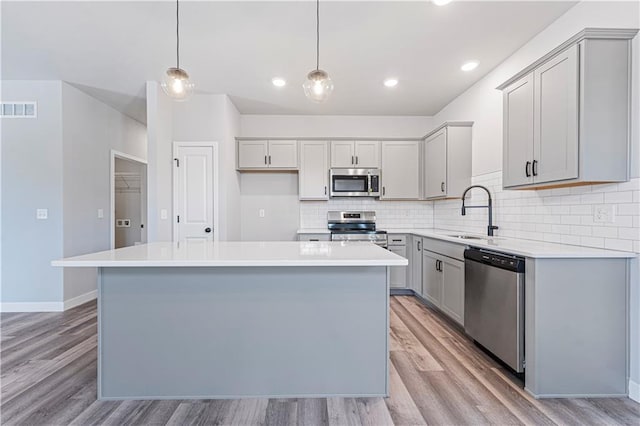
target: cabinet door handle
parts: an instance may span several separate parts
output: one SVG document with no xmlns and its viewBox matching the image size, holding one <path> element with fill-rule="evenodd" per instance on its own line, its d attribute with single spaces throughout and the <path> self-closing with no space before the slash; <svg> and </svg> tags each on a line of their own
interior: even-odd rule
<svg viewBox="0 0 640 426">
<path fill-rule="evenodd" d="M 421 241 L 418 241 L 417 244 L 417 251 L 420 251 L 421 249 Z"/>
<path fill-rule="evenodd" d="M 531 177 L 530 166 L 531 168 L 531 162 L 527 160 L 525 168 L 525 173 L 526 177 Z"/>
<path fill-rule="evenodd" d="M 532 172 L 533 176 L 537 176 L 538 175 L 538 171 L 537 165 L 538 161 L 536 160 L 534 160 L 532 164 Z"/>
<path fill-rule="evenodd" d="M 324 189 L 324 195 L 327 195 L 327 186 L 325 186 Z"/>
<path fill-rule="evenodd" d="M 351 156 L 351 163 L 353 166 L 354 162 L 354 156 Z"/>
<path fill-rule="evenodd" d="M 271 155 L 269 155 L 268 158 L 269 165 L 271 165 Z"/>
<path fill-rule="evenodd" d="M 358 165 L 358 156 L 355 156 L 355 164 Z"/>
<path fill-rule="evenodd" d="M 383 186 L 382 191 L 383 189 L 382 194 L 384 196 L 386 192 L 386 187 Z"/>
<path fill-rule="evenodd" d="M 439 271 L 439 260 L 436 260 L 435 263 L 435 267 L 436 271 Z"/>
<path fill-rule="evenodd" d="M 443 192 L 444 194 L 445 190 L 445 183 L 443 182 L 441 182 L 441 192 Z"/>
</svg>

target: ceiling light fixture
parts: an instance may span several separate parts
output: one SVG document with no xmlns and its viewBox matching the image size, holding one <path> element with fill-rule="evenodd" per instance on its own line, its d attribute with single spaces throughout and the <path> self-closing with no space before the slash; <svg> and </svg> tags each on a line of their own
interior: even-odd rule
<svg viewBox="0 0 640 426">
<path fill-rule="evenodd" d="M 461 66 L 461 70 L 464 71 L 471 71 L 475 69 L 479 64 L 479 62 L 477 61 L 468 61 Z"/>
<path fill-rule="evenodd" d="M 394 78 L 389 78 L 383 81 L 385 86 L 390 88 L 394 87 L 398 84 L 398 80 Z"/>
<path fill-rule="evenodd" d="M 176 67 L 168 68 L 161 84 L 161 86 L 165 93 L 174 100 L 179 101 L 185 101 L 192 96 L 195 85 L 189 81 L 189 76 L 187 72 L 180 68 L 180 50 L 179 27 L 179 0 L 176 0 Z"/>
<path fill-rule="evenodd" d="M 286 80 L 282 78 L 278 77 L 274 77 L 272 80 L 272 84 L 277 87 L 282 87 L 286 85 Z"/>
<path fill-rule="evenodd" d="M 448 4 L 453 0 L 432 0 L 432 4 L 433 3 L 438 6 L 443 6 Z"/>
<path fill-rule="evenodd" d="M 316 69 L 308 73 L 307 79 L 303 85 L 305 96 L 312 101 L 318 103 L 326 101 L 331 94 L 334 88 L 333 82 L 326 71 L 319 69 L 319 48 L 320 44 L 319 15 L 319 0 L 316 0 Z"/>
</svg>

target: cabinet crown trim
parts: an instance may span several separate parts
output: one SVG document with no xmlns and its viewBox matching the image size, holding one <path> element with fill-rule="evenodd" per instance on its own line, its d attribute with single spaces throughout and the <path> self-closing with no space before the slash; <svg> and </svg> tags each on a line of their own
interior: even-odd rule
<svg viewBox="0 0 640 426">
<path fill-rule="evenodd" d="M 503 90 L 510 85 L 531 72 L 550 59 L 569 47 L 586 39 L 607 39 L 630 40 L 638 33 L 638 29 L 592 28 L 586 28 L 581 31 L 540 58 L 497 87 L 496 90 Z"/>
<path fill-rule="evenodd" d="M 472 127 L 474 123 L 473 121 L 447 121 L 432 130 L 420 139 L 426 139 L 446 127 Z"/>
</svg>

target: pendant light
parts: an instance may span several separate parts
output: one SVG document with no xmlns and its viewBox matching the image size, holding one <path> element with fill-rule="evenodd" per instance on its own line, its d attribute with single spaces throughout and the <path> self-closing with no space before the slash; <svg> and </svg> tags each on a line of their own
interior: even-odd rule
<svg viewBox="0 0 640 426">
<path fill-rule="evenodd" d="M 333 91 L 334 86 L 331 79 L 326 71 L 319 69 L 319 45 L 320 41 L 319 20 L 319 0 L 316 0 L 316 69 L 308 73 L 307 79 L 303 85 L 304 91 L 307 98 L 314 102 L 319 103 L 326 101 Z"/>
<path fill-rule="evenodd" d="M 179 0 L 176 0 L 176 67 L 168 68 L 161 84 L 161 86 L 165 93 L 175 101 L 185 101 L 192 96 L 195 85 L 189 81 L 189 76 L 187 72 L 180 68 L 180 55 L 179 22 Z"/>
</svg>

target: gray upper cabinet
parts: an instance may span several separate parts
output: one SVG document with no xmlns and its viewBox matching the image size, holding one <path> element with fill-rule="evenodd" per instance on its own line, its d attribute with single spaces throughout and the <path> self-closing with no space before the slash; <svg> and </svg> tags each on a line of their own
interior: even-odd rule
<svg viewBox="0 0 640 426">
<path fill-rule="evenodd" d="M 534 91 L 533 86 L 533 73 L 530 73 L 503 90 L 503 100 L 504 116 L 503 127 L 504 139 L 510 143 L 504 143 L 503 152 L 503 183 L 505 187 L 534 183 L 531 171 L 533 154 L 533 106 Z"/>
<path fill-rule="evenodd" d="M 631 61 L 630 41 L 638 30 L 616 29 L 586 29 L 497 88 L 503 91 L 503 187 L 508 188 L 527 188 L 569 186 L 602 182 L 618 182 L 629 180 L 630 91 Z"/>
<path fill-rule="evenodd" d="M 325 141 L 301 141 L 299 144 L 300 155 L 299 184 L 299 200 L 326 200 L 329 198 L 328 193 L 328 143 Z"/>
<path fill-rule="evenodd" d="M 285 170 L 297 170 L 298 164 L 297 141 L 293 140 L 238 140 L 237 145 L 237 168 L 240 170 L 253 170 L 257 169 L 262 170 L 266 169 Z"/>
<path fill-rule="evenodd" d="M 380 168 L 380 143 L 377 141 L 331 141 L 331 168 Z"/>
<path fill-rule="evenodd" d="M 423 161 L 424 167 L 424 199 L 457 198 L 461 197 L 463 191 L 471 184 L 472 164 L 472 122 L 446 122 L 425 136 Z"/>
<path fill-rule="evenodd" d="M 384 141 L 382 144 L 382 168 L 381 175 L 382 185 L 381 199 L 410 200 L 416 200 L 420 198 L 420 141 Z"/>
</svg>

